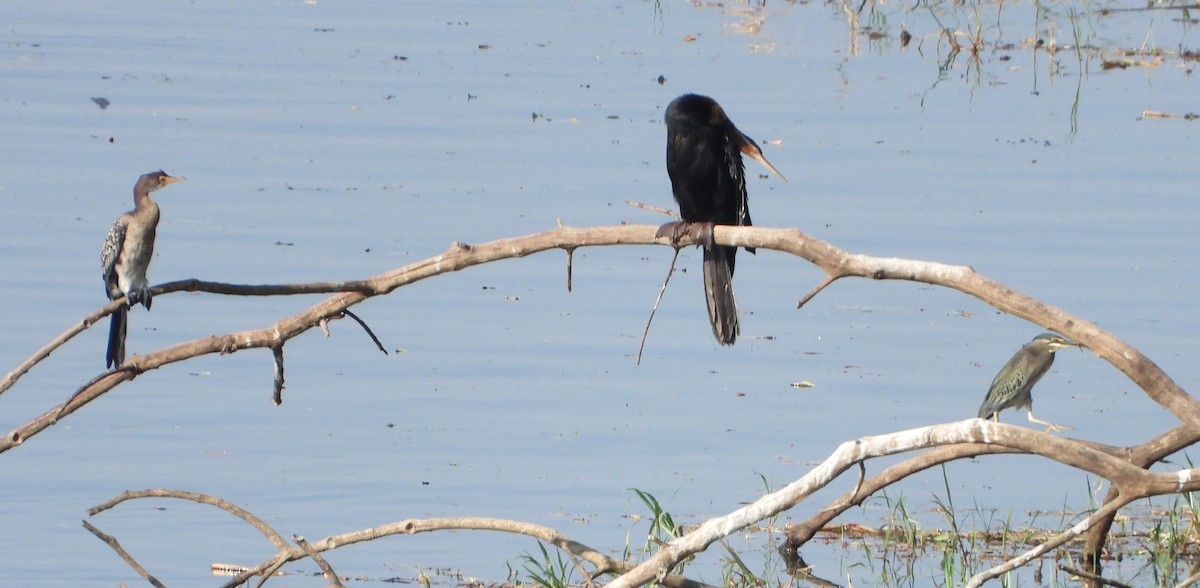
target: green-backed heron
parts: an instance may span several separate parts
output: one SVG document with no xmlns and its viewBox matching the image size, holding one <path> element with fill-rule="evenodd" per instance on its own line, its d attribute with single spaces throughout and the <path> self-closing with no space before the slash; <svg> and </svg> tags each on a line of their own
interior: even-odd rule
<svg viewBox="0 0 1200 588">
<path fill-rule="evenodd" d="M 999 412 L 1008 408 L 1027 408 L 1029 422 L 1048 426 L 1046 432 L 1070 430 L 1070 427 L 1056 425 L 1036 418 L 1033 413 L 1031 391 L 1034 386 L 1048 370 L 1054 361 L 1056 351 L 1065 347 L 1078 347 L 1079 345 L 1053 333 L 1044 333 L 1039 335 L 1015 353 L 995 377 L 978 413 L 978 418 L 994 418 L 998 421 Z"/>
</svg>

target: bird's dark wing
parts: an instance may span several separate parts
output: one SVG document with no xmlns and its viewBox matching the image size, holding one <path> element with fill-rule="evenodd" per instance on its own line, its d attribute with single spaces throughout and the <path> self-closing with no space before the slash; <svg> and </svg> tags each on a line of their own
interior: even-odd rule
<svg viewBox="0 0 1200 588">
<path fill-rule="evenodd" d="M 744 160 L 741 155 L 747 143 L 754 145 L 751 140 L 735 128 L 731 128 L 728 136 L 728 143 L 726 149 L 726 163 L 730 185 L 724 187 L 727 191 L 735 195 L 737 216 L 733 224 L 739 226 L 751 226 L 751 222 L 748 207 L 748 194 L 746 189 Z"/>
</svg>

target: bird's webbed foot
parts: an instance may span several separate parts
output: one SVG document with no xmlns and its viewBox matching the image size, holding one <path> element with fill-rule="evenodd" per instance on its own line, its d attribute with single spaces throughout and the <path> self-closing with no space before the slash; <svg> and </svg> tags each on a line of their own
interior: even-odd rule
<svg viewBox="0 0 1200 588">
<path fill-rule="evenodd" d="M 688 230 L 690 223 L 683 221 L 673 221 L 661 225 L 656 232 L 655 238 L 669 238 L 672 244 L 677 244 L 680 239 Z"/>
<path fill-rule="evenodd" d="M 148 310 L 150 309 L 152 301 L 152 293 L 150 287 L 145 287 L 143 288 L 131 290 L 126 296 L 129 307 L 131 308 L 140 303 Z"/>
<path fill-rule="evenodd" d="M 713 234 L 714 228 L 714 223 L 708 222 L 702 223 L 692 223 L 689 229 L 690 236 L 699 243 L 707 247 L 712 247 L 714 244 L 714 238 Z"/>
<path fill-rule="evenodd" d="M 686 235 L 692 238 L 697 244 L 709 247 L 713 246 L 713 223 L 707 222 L 675 221 L 661 225 L 656 233 L 656 238 L 669 238 L 674 245 Z"/>
</svg>

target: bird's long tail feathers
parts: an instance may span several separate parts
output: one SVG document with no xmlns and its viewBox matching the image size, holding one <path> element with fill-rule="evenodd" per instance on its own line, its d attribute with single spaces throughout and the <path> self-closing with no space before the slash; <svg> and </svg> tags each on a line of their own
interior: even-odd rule
<svg viewBox="0 0 1200 588">
<path fill-rule="evenodd" d="M 740 331 L 738 316 L 732 285 L 732 275 L 733 257 L 736 253 L 736 248 L 720 246 L 704 247 L 703 266 L 703 273 L 707 306 L 713 333 L 718 342 L 723 345 L 733 345 Z"/>
<path fill-rule="evenodd" d="M 111 316 L 109 338 L 106 356 L 106 367 L 109 368 L 117 367 L 124 362 L 125 354 L 125 344 L 127 324 L 127 315 L 128 309 L 124 306 L 114 310 Z"/>
</svg>

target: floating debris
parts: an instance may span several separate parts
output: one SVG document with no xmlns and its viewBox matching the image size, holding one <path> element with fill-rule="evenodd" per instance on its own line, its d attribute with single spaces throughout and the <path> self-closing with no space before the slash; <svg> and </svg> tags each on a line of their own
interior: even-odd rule
<svg viewBox="0 0 1200 588">
<path fill-rule="evenodd" d="M 1194 120 L 1200 117 L 1200 115 L 1194 113 L 1178 114 L 1165 113 L 1156 111 L 1151 111 L 1147 110 L 1142 113 L 1141 119 L 1151 118 L 1149 119 L 1164 119 L 1179 118 L 1187 120 Z"/>
</svg>

